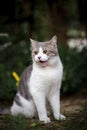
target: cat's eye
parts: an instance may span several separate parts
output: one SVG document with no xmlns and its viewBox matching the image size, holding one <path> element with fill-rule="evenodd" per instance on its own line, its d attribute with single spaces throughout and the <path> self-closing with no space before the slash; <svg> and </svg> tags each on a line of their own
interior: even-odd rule
<svg viewBox="0 0 87 130">
<path fill-rule="evenodd" d="M 43 53 L 46 54 L 47 52 L 47 50 L 44 50 Z"/>
<path fill-rule="evenodd" d="M 36 51 L 34 51 L 34 54 L 37 55 L 39 53 Z"/>
</svg>

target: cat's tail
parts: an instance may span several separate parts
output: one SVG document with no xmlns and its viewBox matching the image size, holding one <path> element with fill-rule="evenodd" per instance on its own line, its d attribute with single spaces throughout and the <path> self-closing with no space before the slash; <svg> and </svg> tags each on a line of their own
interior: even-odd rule
<svg viewBox="0 0 87 130">
<path fill-rule="evenodd" d="M 7 108 L 0 108 L 0 115 L 10 115 L 11 113 L 10 107 L 5 107 Z"/>
</svg>

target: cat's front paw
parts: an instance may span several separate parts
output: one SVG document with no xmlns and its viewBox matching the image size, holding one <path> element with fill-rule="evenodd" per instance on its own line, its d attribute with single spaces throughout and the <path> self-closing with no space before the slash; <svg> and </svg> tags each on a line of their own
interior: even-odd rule
<svg viewBox="0 0 87 130">
<path fill-rule="evenodd" d="M 44 122 L 44 124 L 50 123 L 51 121 L 49 117 L 44 117 L 46 118 L 41 118 L 40 121 Z"/>
<path fill-rule="evenodd" d="M 55 115 L 55 119 L 58 120 L 66 120 L 66 117 L 64 115 L 60 114 L 61 115 Z"/>
</svg>

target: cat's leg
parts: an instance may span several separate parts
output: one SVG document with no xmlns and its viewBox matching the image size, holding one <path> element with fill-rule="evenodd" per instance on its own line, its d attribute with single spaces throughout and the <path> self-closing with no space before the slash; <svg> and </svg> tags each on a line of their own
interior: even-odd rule
<svg viewBox="0 0 87 130">
<path fill-rule="evenodd" d="M 49 96 L 49 98 L 48 99 L 52 107 L 54 118 L 57 120 L 65 120 L 65 116 L 60 113 L 60 90 L 56 91 L 55 90 L 55 93 L 52 92 Z"/>
<path fill-rule="evenodd" d="M 45 96 L 42 94 L 37 93 L 37 96 L 36 93 L 34 96 L 33 94 L 33 99 L 36 106 L 37 112 L 38 112 L 39 120 L 44 122 L 46 125 L 46 123 L 50 123 L 50 119 L 47 115 L 46 104 Z"/>
</svg>

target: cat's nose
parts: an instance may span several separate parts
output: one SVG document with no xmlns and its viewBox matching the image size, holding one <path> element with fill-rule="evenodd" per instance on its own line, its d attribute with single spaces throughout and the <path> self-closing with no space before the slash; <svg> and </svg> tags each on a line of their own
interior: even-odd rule
<svg viewBox="0 0 87 130">
<path fill-rule="evenodd" d="M 41 56 L 38 56 L 39 61 L 41 58 Z"/>
</svg>

